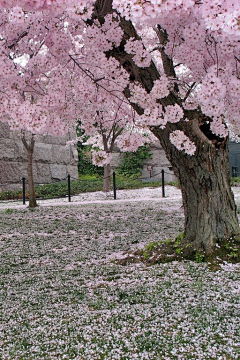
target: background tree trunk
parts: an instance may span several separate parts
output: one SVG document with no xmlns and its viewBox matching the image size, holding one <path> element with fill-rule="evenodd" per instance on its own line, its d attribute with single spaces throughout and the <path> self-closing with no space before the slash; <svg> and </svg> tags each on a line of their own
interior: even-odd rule
<svg viewBox="0 0 240 360">
<path fill-rule="evenodd" d="M 103 191 L 106 192 L 110 191 L 111 179 L 111 171 L 110 164 L 106 164 L 105 166 L 104 164 L 104 176 Z"/>
<path fill-rule="evenodd" d="M 32 208 L 36 207 L 37 206 L 35 190 L 33 175 L 33 155 L 35 142 L 33 134 L 28 145 L 26 138 L 25 137 L 25 136 L 22 137 L 22 141 L 27 151 L 28 159 L 28 179 L 29 197 L 29 207 Z"/>
</svg>

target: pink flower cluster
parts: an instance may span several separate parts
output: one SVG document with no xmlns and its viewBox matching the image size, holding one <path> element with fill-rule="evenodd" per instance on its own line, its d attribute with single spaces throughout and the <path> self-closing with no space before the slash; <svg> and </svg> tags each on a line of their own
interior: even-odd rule
<svg viewBox="0 0 240 360">
<path fill-rule="evenodd" d="M 164 117 L 166 122 L 175 123 L 179 122 L 184 116 L 184 113 L 181 107 L 177 104 L 173 105 L 170 105 L 166 106 L 166 111 L 165 109 Z"/>
<path fill-rule="evenodd" d="M 227 135 L 227 124 L 232 131 L 239 132 L 240 106 L 240 27 L 239 23 L 240 7 L 237 1 L 229 0 L 132 0 L 123 1 L 113 0 L 113 6 L 121 15 L 133 21 L 143 40 L 130 38 L 125 45 L 125 49 L 139 68 L 148 67 L 153 60 L 161 75 L 159 80 L 155 81 L 151 91 L 143 89 L 137 82 L 130 81 L 129 74 L 115 58 L 106 56 L 106 52 L 116 48 L 121 44 L 123 33 L 116 15 L 107 15 L 103 24 L 95 20 L 91 25 L 87 25 L 86 20 L 92 13 L 93 0 L 0 0 L 1 36 L 1 88 L 0 99 L 6 121 L 11 121 L 12 127 L 37 132 L 63 132 L 63 127 L 76 125 L 76 119 L 80 119 L 83 128 L 90 137 L 100 133 L 108 153 L 113 139 L 119 139 L 119 145 L 123 150 L 135 149 L 138 142 L 134 131 L 126 131 L 138 123 L 144 126 L 158 126 L 162 128 L 168 123 L 177 123 L 185 118 L 184 109 L 200 109 L 205 115 L 211 117 L 211 131 L 222 138 Z M 171 141 L 180 149 L 192 154 L 194 145 L 186 140 L 181 131 L 176 130 L 171 137 Z M 130 104 L 136 104 L 143 109 L 143 115 L 138 117 L 122 94 L 127 87 L 131 91 Z M 161 59 L 161 50 L 165 53 L 173 63 L 175 74 L 169 74 Z M 157 23 L 167 35 L 167 41 L 162 45 L 153 29 Z M 175 105 L 164 105 L 164 99 L 171 93 L 179 98 Z M 133 138 L 132 142 L 127 138 L 131 132 Z"/>
<path fill-rule="evenodd" d="M 125 47 L 125 51 L 130 54 L 133 54 L 133 58 L 135 63 L 140 67 L 147 67 L 150 65 L 152 58 L 149 52 L 145 49 L 141 40 L 135 40 L 132 38 L 131 38 L 126 42 Z"/>
<path fill-rule="evenodd" d="M 92 154 L 92 160 L 93 164 L 97 165 L 98 166 L 103 166 L 110 163 L 112 156 L 113 155 L 102 150 L 97 150 L 99 151 L 93 151 Z"/>
<path fill-rule="evenodd" d="M 136 132 L 126 132 L 124 133 L 118 137 L 117 142 L 118 148 L 119 146 L 120 151 L 124 152 L 128 151 L 133 152 L 135 152 L 139 147 L 140 146 L 144 144 L 144 139 L 143 134 Z"/>
<path fill-rule="evenodd" d="M 173 145 L 180 151 L 184 151 L 189 155 L 191 156 L 195 154 L 196 148 L 195 144 L 180 130 L 176 130 L 170 134 L 170 140 Z"/>
</svg>

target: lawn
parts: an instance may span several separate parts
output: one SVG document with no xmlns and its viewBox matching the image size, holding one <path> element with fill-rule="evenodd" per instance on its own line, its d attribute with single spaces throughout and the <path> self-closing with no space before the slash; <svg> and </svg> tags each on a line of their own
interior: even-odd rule
<svg viewBox="0 0 240 360">
<path fill-rule="evenodd" d="M 190 262 L 178 262 L 163 264 L 148 265 L 138 262 L 121 265 L 121 260 L 129 250 L 143 247 L 150 242 L 154 242 L 172 237 L 183 231 L 183 213 L 180 200 L 158 200 L 154 201 L 124 202 L 111 202 L 66 206 L 41 206 L 32 211 L 26 208 L 0 210 L 1 231 L 0 242 L 0 360 L 60 360 L 64 359 L 93 360 L 119 360 L 202 359 L 227 360 L 240 358 L 240 265 L 225 264 L 221 270 L 213 272 L 205 264 Z"/>
</svg>

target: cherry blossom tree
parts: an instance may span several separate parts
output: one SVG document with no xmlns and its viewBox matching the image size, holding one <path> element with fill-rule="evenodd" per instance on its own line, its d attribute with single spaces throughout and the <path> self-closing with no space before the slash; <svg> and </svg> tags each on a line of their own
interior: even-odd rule
<svg viewBox="0 0 240 360">
<path fill-rule="evenodd" d="M 81 73 L 104 90 L 109 98 L 119 97 L 120 93 L 124 95 L 138 115 L 138 122 L 148 126 L 161 143 L 180 183 L 185 214 L 185 234 L 182 245 L 183 255 L 190 257 L 199 251 L 209 257 L 228 240 L 239 248 L 239 228 L 234 199 L 230 186 L 230 179 L 228 157 L 228 140 L 229 132 L 234 138 L 239 132 L 240 106 L 239 102 L 240 88 L 239 68 L 240 56 L 240 8 L 238 2 L 231 0 L 134 0 L 127 1 L 113 0 L 70 0 L 40 0 L 36 1 L 20 0 L 5 1 L 1 0 L 0 5 L 4 10 L 1 14 L 1 25 L 4 53 L 10 55 L 14 46 L 21 54 L 28 53 L 31 59 L 33 48 L 46 46 L 56 64 L 64 65 L 76 73 Z"/>
<path fill-rule="evenodd" d="M 41 103 L 35 103 L 26 99 L 20 103 L 11 99 L 8 103 L 8 108 L 9 112 L 6 111 L 4 119 L 7 119 L 11 129 L 12 130 L 18 133 L 27 152 L 28 164 L 28 168 L 27 172 L 28 176 L 29 202 L 29 207 L 35 207 L 37 206 L 34 182 L 33 169 L 33 161 L 35 141 L 36 135 L 45 135 L 64 136 L 68 130 L 63 121 L 54 117 L 46 111 L 42 109 Z M 52 122 L 54 122 L 54 126 L 52 126 Z M 53 130 L 56 125 L 55 132 Z"/>
<path fill-rule="evenodd" d="M 181 185 L 185 215 L 185 238 L 183 242 L 183 252 L 190 254 L 200 251 L 210 256 L 224 239 L 231 238 L 239 239 L 239 229 L 234 200 L 230 187 L 228 148 L 228 131 L 237 133 L 239 130 L 236 125 L 239 117 L 239 99 L 238 95 L 239 73 L 239 8 L 236 3 L 228 1 L 187 1 L 141 2 L 138 7 L 133 1 L 123 8 L 117 0 L 112 5 L 121 12 L 122 16 L 120 25 L 124 32 L 123 40 L 120 47 L 111 49 L 111 56 L 117 58 L 122 65 L 128 68 L 133 80 L 129 87 L 132 98 L 144 118 L 150 118 L 150 128 L 159 139 L 172 165 Z M 150 32 L 144 25 L 151 25 L 155 32 Z M 231 91 L 234 82 L 235 94 Z M 140 40 L 144 50 L 138 44 Z M 149 59 L 150 51 L 153 56 Z M 139 60 L 145 63 L 140 65 Z M 156 123 L 151 124 L 154 118 Z"/>
<path fill-rule="evenodd" d="M 94 165 L 103 166 L 104 170 L 104 176 L 103 191 L 107 192 L 110 190 L 111 180 L 111 168 L 110 164 L 112 159 L 112 153 L 117 145 L 120 152 L 131 151 L 136 151 L 143 143 L 147 142 L 150 134 L 141 127 L 136 124 L 135 119 L 135 112 L 123 96 L 122 99 L 118 98 L 112 98 L 110 102 L 106 95 L 106 91 L 100 88 L 96 88 L 95 84 L 91 83 L 93 87 L 91 95 L 88 93 L 85 100 L 84 105 L 80 100 L 83 94 L 77 98 L 76 107 L 79 109 L 78 116 L 81 119 L 79 127 L 82 133 L 85 140 L 80 139 L 83 145 L 91 145 L 92 151 L 92 161 Z"/>
<path fill-rule="evenodd" d="M 152 131 L 159 139 L 172 165 L 181 185 L 185 215 L 185 235 L 182 246 L 183 253 L 190 257 L 199 251 L 210 257 L 227 238 L 234 238 L 239 249 L 239 228 L 234 200 L 230 185 L 228 149 L 228 131 L 238 133 L 237 120 L 239 116 L 239 99 L 237 94 L 239 81 L 239 7 L 229 1 L 221 1 L 209 2 L 186 1 L 142 2 L 129 1 L 127 6 L 118 1 L 113 1 L 113 6 L 122 14 L 120 26 L 124 33 L 120 46 L 111 48 L 106 54 L 115 58 L 130 73 L 130 83 L 126 94 L 144 121 L 149 124 Z M 104 13 L 112 11 L 109 3 L 104 2 L 105 6 L 95 7 L 95 13 L 100 22 Z M 227 22 L 223 21 L 223 13 L 229 15 Z M 215 23 L 221 23 L 221 28 L 214 27 Z M 232 90 L 233 82 L 235 86 L 235 95 Z"/>
<path fill-rule="evenodd" d="M 7 121 L 11 129 L 18 133 L 27 152 L 28 164 L 29 207 L 37 207 L 34 183 L 33 168 L 33 161 L 35 141 L 36 135 L 45 135 L 64 136 L 69 130 L 69 125 L 64 121 L 70 106 L 66 94 L 66 90 L 60 94 L 58 90 L 58 84 L 54 76 L 55 69 L 46 76 L 43 72 L 39 73 L 38 67 L 39 59 L 34 59 L 34 70 L 31 63 L 27 68 L 25 63 L 23 66 L 23 58 L 18 63 L 18 59 L 12 52 L 11 57 L 13 65 L 10 78 L 8 81 L 9 86 L 1 93 L 1 101 L 3 105 L 3 112 L 2 121 Z M 60 70 L 58 67 L 57 73 L 59 77 Z M 54 77 L 54 90 L 52 85 Z M 56 114 L 62 114 L 59 116 Z"/>
</svg>

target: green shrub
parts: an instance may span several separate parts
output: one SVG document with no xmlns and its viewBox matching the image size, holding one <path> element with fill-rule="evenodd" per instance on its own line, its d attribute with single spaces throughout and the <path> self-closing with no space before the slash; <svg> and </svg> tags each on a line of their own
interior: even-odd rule
<svg viewBox="0 0 240 360">
<path fill-rule="evenodd" d="M 139 179 L 132 177 L 126 177 L 121 174 L 120 175 L 117 171 L 116 176 L 116 185 L 117 189 L 137 189 L 147 187 L 151 187 L 153 188 L 161 186 L 161 181 L 152 181 L 144 182 L 140 179 Z"/>
<path fill-rule="evenodd" d="M 240 186 L 240 177 L 232 177 L 231 180 L 231 186 Z"/>
<path fill-rule="evenodd" d="M 75 195 L 86 192 L 91 192 L 98 191 L 102 190 L 103 184 L 103 177 L 86 176 L 81 179 L 71 181 L 71 195 Z M 66 180 L 65 182 L 61 182 L 50 184 L 36 186 L 35 190 L 37 195 L 37 198 L 45 198 L 43 199 L 58 197 L 63 197 L 67 196 L 68 192 L 68 185 Z"/>
<path fill-rule="evenodd" d="M 0 200 L 9 200 L 18 199 L 22 199 L 22 190 L 18 190 L 14 191 L 6 191 L 0 192 Z"/>
<path fill-rule="evenodd" d="M 78 163 L 78 172 L 80 176 L 83 175 L 94 175 L 96 174 L 103 175 L 104 173 L 103 167 L 100 167 L 92 164 L 91 155 L 92 146 L 90 145 L 83 145 L 89 138 L 89 136 L 84 136 L 84 131 L 81 127 L 81 122 L 79 119 L 77 127 L 77 133 L 79 137 L 82 137 L 82 142 L 79 141 L 77 145 L 78 155 L 79 160 Z"/>
<path fill-rule="evenodd" d="M 123 175 L 127 177 L 130 177 L 135 178 L 141 176 L 141 171 L 143 167 L 143 160 L 145 159 L 149 159 L 153 156 L 151 154 L 148 146 L 140 146 L 136 152 L 127 152 L 125 153 L 121 162 L 118 169 L 118 173 Z"/>
<path fill-rule="evenodd" d="M 96 174 L 103 175 L 104 172 L 103 167 L 95 166 L 97 165 L 92 164 L 91 158 L 91 154 L 88 146 L 82 148 L 78 146 L 78 155 L 79 159 L 78 164 L 78 172 L 80 176 L 83 175 L 92 175 Z"/>
</svg>

